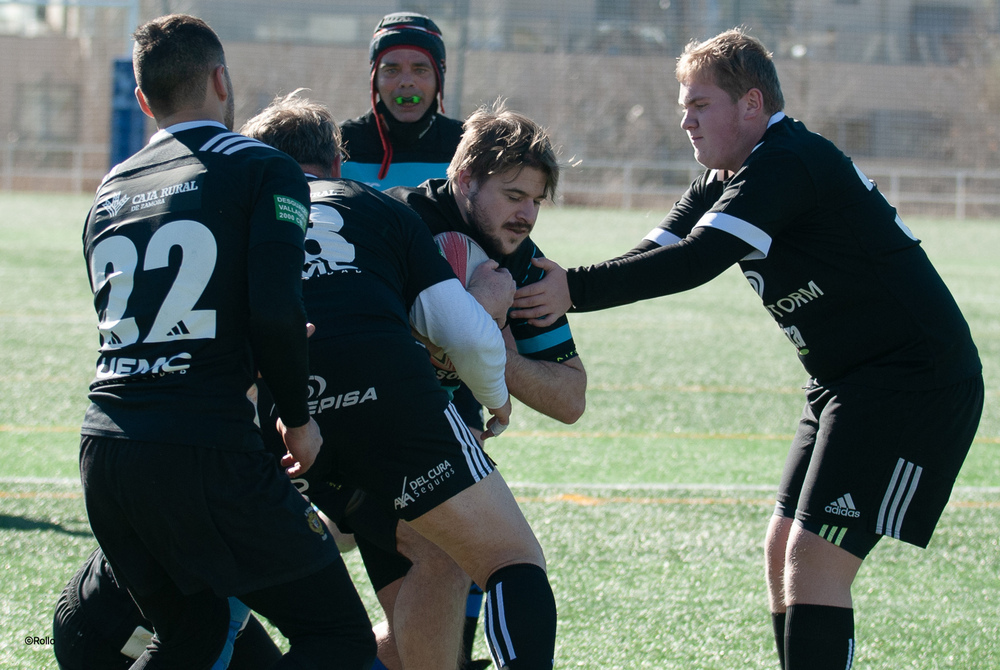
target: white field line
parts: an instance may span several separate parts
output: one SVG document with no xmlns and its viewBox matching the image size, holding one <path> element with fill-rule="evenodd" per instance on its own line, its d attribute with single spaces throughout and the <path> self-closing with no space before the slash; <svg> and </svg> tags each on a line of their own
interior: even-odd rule
<svg viewBox="0 0 1000 670">
<path fill-rule="evenodd" d="M 514 490 L 539 490 L 569 494 L 582 491 L 591 492 L 611 491 L 629 494 L 652 491 L 661 492 L 702 492 L 706 493 L 735 492 L 773 494 L 776 489 L 776 485 L 732 484 L 720 484 L 702 483 L 698 484 L 668 483 L 558 483 L 518 482 L 508 482 L 509 487 Z M 0 477 L 0 487 L 12 485 L 43 485 L 73 488 L 81 488 L 80 480 L 72 478 L 15 477 Z M 953 490 L 953 495 L 1000 495 L 1000 487 L 957 486 Z"/>
</svg>

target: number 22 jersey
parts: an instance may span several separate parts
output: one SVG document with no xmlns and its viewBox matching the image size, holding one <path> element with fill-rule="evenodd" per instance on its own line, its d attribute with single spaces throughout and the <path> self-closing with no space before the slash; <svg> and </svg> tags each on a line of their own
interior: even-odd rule
<svg viewBox="0 0 1000 670">
<path fill-rule="evenodd" d="M 252 323 L 267 322 L 267 314 L 251 314 L 252 273 L 261 271 L 251 263 L 251 250 L 262 245 L 290 245 L 298 250 L 297 263 L 286 263 L 288 272 L 300 273 L 309 198 L 305 177 L 289 156 L 210 121 L 183 123 L 156 133 L 142 150 L 112 170 L 100 186 L 83 234 L 84 253 L 99 321 L 100 351 L 82 434 L 240 450 L 262 448 L 253 403 L 245 396 L 255 377 L 255 356 L 261 346 L 275 346 L 274 341 L 251 345 Z"/>
</svg>

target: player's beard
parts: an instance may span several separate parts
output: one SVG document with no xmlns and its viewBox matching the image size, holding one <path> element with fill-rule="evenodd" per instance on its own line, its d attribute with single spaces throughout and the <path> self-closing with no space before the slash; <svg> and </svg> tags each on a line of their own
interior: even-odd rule
<svg viewBox="0 0 1000 670">
<path fill-rule="evenodd" d="M 506 255 L 501 242 L 496 236 L 489 233 L 487 225 L 488 221 L 486 216 L 478 202 L 479 191 L 476 189 L 469 192 L 467 211 L 468 223 L 475 233 L 476 240 L 491 259 L 498 260 Z"/>
</svg>

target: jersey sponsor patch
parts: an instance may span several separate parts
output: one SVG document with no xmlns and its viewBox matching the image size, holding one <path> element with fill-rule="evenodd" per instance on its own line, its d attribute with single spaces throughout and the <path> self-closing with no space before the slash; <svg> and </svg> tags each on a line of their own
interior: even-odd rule
<svg viewBox="0 0 1000 670">
<path fill-rule="evenodd" d="M 298 226 L 304 233 L 308 224 L 308 215 L 309 211 L 304 205 L 293 198 L 276 194 L 274 197 L 276 219 L 293 223 Z"/>
<path fill-rule="evenodd" d="M 163 172 L 131 178 L 122 188 L 120 182 L 116 184 L 116 191 L 98 194 L 96 202 L 95 213 L 99 218 L 116 219 L 120 214 L 124 222 L 146 217 L 163 215 L 168 210 L 173 213 L 185 211 L 198 211 L 201 207 L 201 194 L 204 172 L 187 166 Z"/>
</svg>

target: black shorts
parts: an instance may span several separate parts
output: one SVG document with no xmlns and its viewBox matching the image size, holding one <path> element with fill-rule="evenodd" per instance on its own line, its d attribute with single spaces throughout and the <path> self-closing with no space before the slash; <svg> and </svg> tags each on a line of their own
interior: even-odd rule
<svg viewBox="0 0 1000 670">
<path fill-rule="evenodd" d="M 404 355 L 391 350 L 376 364 L 367 356 L 345 356 L 343 350 L 356 350 L 334 340 L 315 343 L 310 351 L 311 383 L 310 409 L 324 436 L 324 449 L 334 449 L 329 481 L 362 489 L 372 498 L 389 503 L 395 517 L 412 521 L 490 474 L 495 466 L 437 382 L 425 352 L 418 347 Z M 274 422 L 273 403 L 264 385 L 260 385 L 259 406 L 262 427 L 268 432 Z M 364 349 L 377 352 L 385 349 L 369 342 Z M 264 436 L 274 450 L 273 436 Z M 321 483 L 312 481 L 310 491 Z"/>
<path fill-rule="evenodd" d="M 304 477 L 293 480 L 297 487 L 345 534 L 353 534 L 371 584 L 376 592 L 405 575 L 413 563 L 397 551 L 396 530 L 399 520 L 390 506 L 379 503 L 360 489 L 338 484 L 327 477 L 308 479 L 308 471 Z"/>
<path fill-rule="evenodd" d="M 927 547 L 976 433 L 984 404 L 984 384 L 980 375 L 950 387 L 926 391 L 894 391 L 847 384 L 808 387 L 807 400 L 785 466 L 778 492 L 775 514 L 798 520 L 804 527 L 863 559 L 883 535 L 922 547 Z"/>
<path fill-rule="evenodd" d="M 336 544 L 308 501 L 299 494 L 275 458 L 265 451 L 229 452 L 190 446 L 84 436 L 81 442 L 81 473 L 87 510 L 93 531 L 118 575 L 124 578 L 133 592 L 153 594 L 171 582 L 186 595 L 209 589 L 222 597 L 235 596 L 304 577 L 340 559 Z"/>
<path fill-rule="evenodd" d="M 360 491 L 359 497 L 349 510 L 347 515 L 348 525 L 355 530 L 355 539 L 371 584 L 376 593 L 395 581 L 405 576 L 412 565 L 411 561 L 400 553 L 397 548 L 396 529 L 399 522 L 395 516 L 390 501 L 378 501 Z"/>
<path fill-rule="evenodd" d="M 99 621 L 93 621 L 80 613 L 80 606 L 74 600 L 69 591 L 64 590 L 57 601 L 53 624 L 53 649 L 59 670 L 128 670 L 135 660 L 123 654 L 121 650 L 128 641 L 128 637 L 111 639 Z"/>
</svg>

